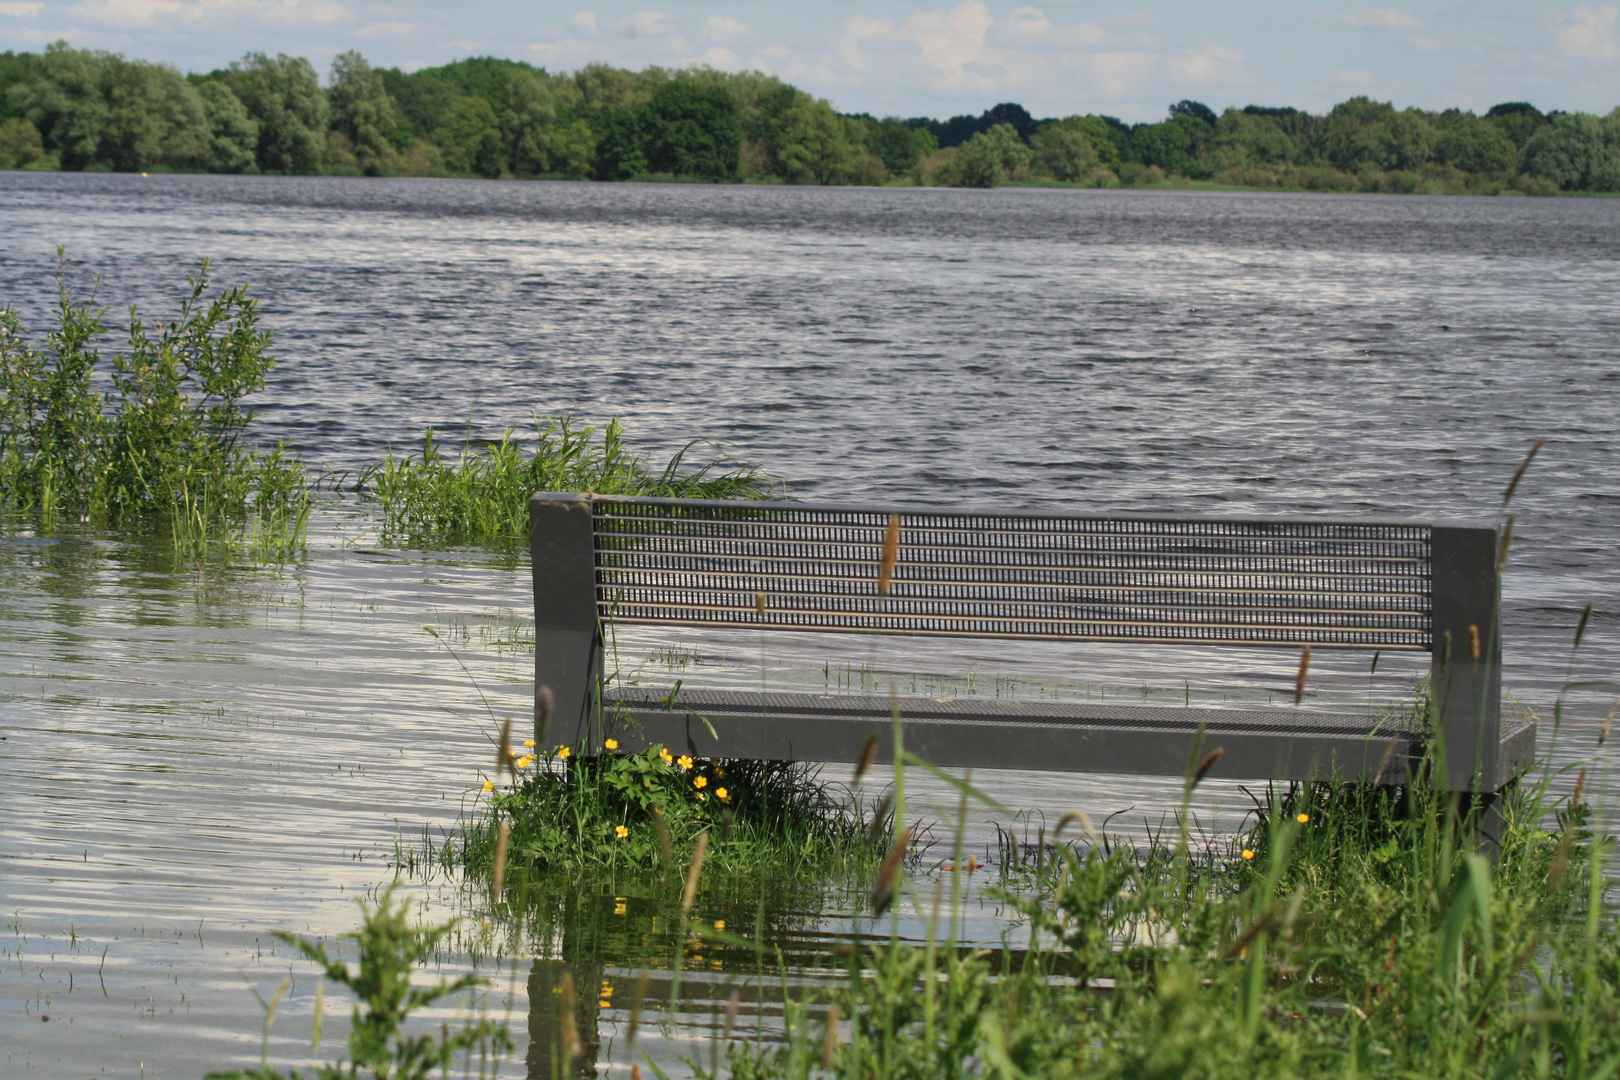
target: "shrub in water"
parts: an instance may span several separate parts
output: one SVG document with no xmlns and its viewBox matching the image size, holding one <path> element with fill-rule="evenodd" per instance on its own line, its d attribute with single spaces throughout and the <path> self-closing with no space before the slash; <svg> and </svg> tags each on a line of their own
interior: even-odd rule
<svg viewBox="0 0 1620 1080">
<path fill-rule="evenodd" d="M 243 438 L 254 414 L 241 400 L 264 386 L 272 334 L 259 328 L 257 303 L 242 285 L 209 297 L 209 261 L 186 279 L 188 288 L 175 318 L 150 324 L 131 306 L 126 348 L 106 361 L 98 350 L 107 309 L 76 297 L 67 279 L 64 254 L 59 250 L 56 329 L 45 335 L 43 347 L 30 342 L 15 309 L 0 309 L 0 505 L 32 515 L 47 528 L 62 514 L 106 524 L 126 523 L 155 514 L 188 524 L 243 517 L 250 511 L 300 531 L 309 505 L 302 468 L 279 448 L 260 454 Z M 110 382 L 113 400 L 97 388 Z"/>
</svg>

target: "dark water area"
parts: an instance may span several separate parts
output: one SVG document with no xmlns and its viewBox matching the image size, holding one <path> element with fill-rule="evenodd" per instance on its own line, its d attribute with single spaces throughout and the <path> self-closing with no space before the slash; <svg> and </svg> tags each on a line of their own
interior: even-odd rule
<svg viewBox="0 0 1620 1080">
<path fill-rule="evenodd" d="M 1548 441 L 1514 498 L 1517 538 L 1505 585 L 1506 686 L 1514 707 L 1549 718 L 1567 680 L 1559 764 L 1583 758 L 1619 690 L 1619 565 L 1620 201 L 1023 190 L 821 189 L 0 173 L 0 297 L 37 330 L 47 324 L 55 246 L 66 245 L 74 275 L 98 272 L 111 321 L 133 300 L 151 315 L 173 307 L 182 274 L 209 255 L 218 283 L 252 282 L 281 361 L 259 403 L 261 438 L 286 438 L 303 460 L 350 472 L 438 427 L 454 443 L 469 422 L 486 438 L 540 415 L 622 416 L 629 434 L 658 455 L 698 438 L 721 441 L 780 477 L 795 498 L 1108 512 L 1499 520 L 1506 481 L 1537 437 Z M 228 1061 L 256 1062 L 261 1016 L 242 976 L 268 994 L 291 967 L 267 931 L 336 933 L 353 926 L 352 898 L 387 881 L 395 843 L 452 825 L 486 758 L 479 696 L 422 623 L 449 639 L 498 714 L 523 710 L 528 687 L 526 565 L 476 553 L 393 552 L 378 548 L 354 499 L 322 511 L 306 563 L 273 570 L 186 566 L 129 540 L 85 534 L 45 545 L 23 534 L 0 541 L 0 896 L 0 1075 L 194 1076 Z M 1074 686 L 1211 687 L 1263 694 L 1291 684 L 1295 657 L 1000 651 L 955 643 L 762 658 L 758 644 L 693 637 L 630 642 L 640 661 L 728 684 L 882 679 L 912 663 L 930 690 L 1059 674 Z M 606 980 L 603 1068 L 623 1073 L 624 994 L 640 970 L 620 946 L 577 952 L 473 925 L 467 950 L 502 966 L 490 1007 L 521 1019 L 562 963 Z M 1162 805 L 1168 788 L 1122 779 L 996 776 L 999 796 L 1049 811 Z M 313 983 L 290 990 L 273 1046 L 307 1056 Z M 704 1046 L 713 1011 L 693 1004 L 653 1052 L 666 1063 Z M 609 886 L 568 917 L 589 926 L 653 915 Z M 809 955 L 849 924 L 831 907 L 791 931 Z M 1359 693 L 1364 658 L 1320 659 L 1323 687 Z M 464 911 L 452 882 L 420 886 L 433 917 Z M 991 942 L 1008 923 L 991 902 L 975 902 L 971 935 Z M 1381 691 L 1397 693 L 1419 670 L 1395 665 Z M 1570 642 L 1585 604 L 1596 611 L 1578 654 Z M 1243 802 L 1234 792 L 1210 792 L 1210 814 Z M 724 963 L 709 998 L 724 1004 Z"/>
</svg>

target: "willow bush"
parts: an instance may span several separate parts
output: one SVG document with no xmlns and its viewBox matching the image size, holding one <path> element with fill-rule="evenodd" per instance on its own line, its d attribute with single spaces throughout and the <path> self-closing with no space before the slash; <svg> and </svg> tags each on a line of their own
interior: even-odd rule
<svg viewBox="0 0 1620 1080">
<path fill-rule="evenodd" d="M 279 446 L 265 453 L 245 439 L 254 414 L 242 399 L 263 387 L 274 362 L 268 353 L 274 335 L 260 327 L 258 305 L 244 285 L 210 294 L 209 260 L 186 278 L 187 287 L 175 317 L 150 323 L 131 305 L 125 348 L 108 358 L 101 351 L 107 308 L 96 305 L 97 278 L 87 300 L 76 295 L 67 275 L 65 252 L 58 250 L 56 325 L 39 343 L 31 341 L 14 307 L 0 308 L 0 505 L 48 530 L 64 519 L 106 526 L 135 526 L 154 519 L 168 519 L 177 537 L 191 540 L 255 516 L 258 536 L 268 529 L 296 539 L 309 513 L 304 469 Z"/>
</svg>

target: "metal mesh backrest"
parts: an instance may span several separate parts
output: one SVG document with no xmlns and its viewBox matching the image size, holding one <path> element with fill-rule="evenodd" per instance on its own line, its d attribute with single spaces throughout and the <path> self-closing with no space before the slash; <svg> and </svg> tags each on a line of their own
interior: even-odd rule
<svg viewBox="0 0 1620 1080">
<path fill-rule="evenodd" d="M 619 622 L 746 628 L 764 625 L 802 630 L 1037 639 L 1256 645 L 1300 645 L 1425 650 L 1431 643 L 1430 530 L 1426 525 L 1098 518 L 900 511 L 900 552 L 889 595 L 879 596 L 880 561 L 891 512 L 881 509 L 683 500 L 597 498 L 594 507 L 598 593 L 603 616 Z"/>
</svg>

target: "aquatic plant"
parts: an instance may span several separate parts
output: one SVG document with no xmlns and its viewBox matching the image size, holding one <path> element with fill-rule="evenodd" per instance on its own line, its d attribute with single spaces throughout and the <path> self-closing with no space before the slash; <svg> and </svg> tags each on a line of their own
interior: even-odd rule
<svg viewBox="0 0 1620 1080">
<path fill-rule="evenodd" d="M 56 326 L 39 345 L 30 340 L 14 307 L 0 309 L 0 507 L 17 512 L 47 531 L 63 520 L 138 527 L 166 521 L 178 545 L 201 546 L 213 538 L 252 531 L 254 546 L 268 552 L 300 544 L 310 505 L 303 467 L 280 446 L 263 452 L 246 441 L 254 412 L 242 400 L 264 386 L 272 334 L 260 328 L 258 306 L 244 284 L 210 296 L 209 261 L 186 278 L 187 287 L 174 318 L 149 324 L 132 304 L 125 349 L 106 360 L 98 349 L 107 309 L 96 305 L 97 278 L 86 301 L 69 284 L 65 251 L 58 249 Z M 99 387 L 111 383 L 112 401 Z"/>
<path fill-rule="evenodd" d="M 874 822 L 857 796 L 821 780 L 818 767 L 801 763 L 696 758 L 655 745 L 640 753 L 620 753 L 616 740 L 607 739 L 602 755 L 585 758 L 566 745 L 535 754 L 530 741 L 524 752 L 510 747 L 512 783 L 497 787 L 501 772 L 484 779 L 461 829 L 437 851 L 440 864 L 482 876 L 495 867 L 503 828 L 507 834 L 510 866 L 535 872 L 665 874 L 690 857 L 700 838 L 707 834 L 708 860 L 720 872 L 773 876 L 858 874 L 872 869 L 884 851 L 887 820 Z"/>
<path fill-rule="evenodd" d="M 396 458 L 391 448 L 385 460 L 362 471 L 356 486 L 380 504 L 383 536 L 391 541 L 509 543 L 528 538 L 528 498 L 541 491 L 716 499 L 764 499 L 774 492 L 776 483 L 756 466 L 734 458 L 714 445 L 694 440 L 675 453 L 662 468 L 654 468 L 626 444 L 621 423 L 616 417 L 601 427 L 582 425 L 571 417 L 535 418 L 534 449 L 526 450 L 510 428 L 493 444 L 478 446 L 469 428 L 463 450 L 453 461 L 444 456 L 431 428 L 425 434 L 421 454 Z M 700 444 L 711 451 L 711 457 L 694 467 L 687 466 L 687 456 Z"/>
<path fill-rule="evenodd" d="M 1002 894 L 1028 925 L 1029 948 L 1018 955 L 957 947 L 954 901 L 963 864 L 960 850 L 936 883 L 928 944 L 858 937 L 850 945 L 847 977 L 837 988 L 787 1003 L 785 1041 L 730 1043 L 726 1057 L 699 1075 L 743 1077 L 1194 1076 L 1512 1076 L 1613 1077 L 1620 1068 L 1620 940 L 1605 904 L 1604 844 L 1594 840 L 1581 790 L 1554 800 L 1545 779 L 1508 799 L 1500 856 L 1494 863 L 1478 850 L 1477 822 L 1456 799 L 1420 778 L 1401 789 L 1302 784 L 1257 798 L 1251 829 L 1198 851 L 1181 828 L 1134 847 L 1099 834 L 1084 815 L 1070 816 L 1088 834 L 1081 843 L 1045 842 L 1037 853 L 1020 852 L 1026 887 Z M 947 879 L 954 906 L 941 912 Z"/>
<path fill-rule="evenodd" d="M 325 978 L 345 988 L 353 999 L 347 1061 L 323 1065 L 309 1075 L 324 1080 L 369 1076 L 381 1080 L 424 1080 L 435 1073 L 447 1076 L 456 1056 L 479 1057 L 479 1077 L 487 1074 L 490 1065 L 513 1048 L 507 1026 L 483 1017 L 452 1032 L 446 1024 L 423 1032 L 410 1029 L 411 1014 L 455 994 L 487 986 L 489 981 L 472 973 L 422 986 L 411 982 L 414 973 L 455 929 L 455 921 L 419 929 L 409 924 L 409 903 L 397 897 L 392 885 L 381 893 L 375 905 L 362 904 L 361 929 L 342 936 L 356 944 L 358 956 L 354 965 L 332 955 L 322 943 L 279 931 L 274 934 L 319 966 Z M 262 1059 L 257 1069 L 209 1073 L 206 1080 L 297 1080 L 298 1072 L 277 1073 Z M 313 1040 L 318 1050 L 321 1015 L 318 1003 Z M 280 995 L 280 990 L 267 1007 L 266 1031 Z"/>
</svg>

